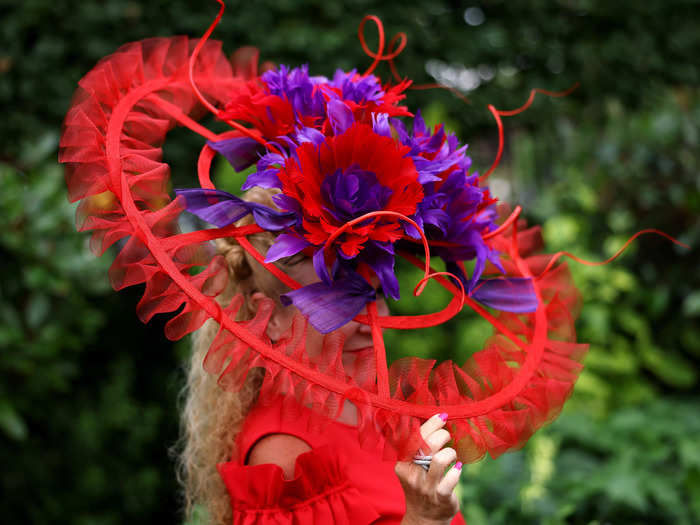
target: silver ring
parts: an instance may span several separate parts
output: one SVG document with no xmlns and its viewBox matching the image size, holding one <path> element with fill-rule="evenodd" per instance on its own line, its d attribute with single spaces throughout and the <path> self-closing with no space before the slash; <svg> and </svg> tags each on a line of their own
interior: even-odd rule
<svg viewBox="0 0 700 525">
<path fill-rule="evenodd" d="M 419 449 L 418 453 L 414 456 L 413 463 L 419 465 L 428 472 L 432 460 L 432 456 L 428 455 L 424 455 L 423 451 Z"/>
</svg>

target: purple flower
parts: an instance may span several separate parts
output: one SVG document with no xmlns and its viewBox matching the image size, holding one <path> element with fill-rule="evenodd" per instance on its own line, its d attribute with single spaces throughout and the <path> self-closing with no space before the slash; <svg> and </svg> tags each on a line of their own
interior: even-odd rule
<svg viewBox="0 0 700 525">
<path fill-rule="evenodd" d="M 347 222 L 368 213 L 384 209 L 392 194 L 392 190 L 380 184 L 375 174 L 353 165 L 344 170 L 338 170 L 325 178 L 321 186 L 321 196 L 325 203 L 324 209 L 334 218 L 341 222 Z M 350 261 L 365 262 L 375 271 L 386 294 L 395 299 L 399 299 L 399 286 L 394 270 L 395 258 L 392 244 L 369 240 L 357 256 L 346 255 L 341 248 L 336 250 L 340 260 L 339 264 L 344 268 L 350 268 Z M 315 260 L 319 276 L 325 277 L 326 282 L 331 282 L 325 268 L 325 259 L 320 249 Z"/>
<path fill-rule="evenodd" d="M 482 208 L 485 202 L 484 189 L 476 185 L 478 181 L 478 175 L 466 176 L 465 172 L 457 171 L 452 173 L 437 191 L 448 198 L 444 208 L 449 218 L 445 230 L 433 229 L 428 230 L 430 238 L 456 244 L 452 247 L 435 247 L 435 253 L 447 262 L 475 259 L 475 266 L 466 289 L 471 292 L 482 274 L 486 261 L 490 261 L 498 268 L 503 271 L 497 251 L 490 248 L 483 239 L 482 233 L 496 228 L 495 220 L 497 215 L 493 204 Z"/>
<path fill-rule="evenodd" d="M 424 185 L 430 182 L 436 182 L 441 180 L 439 175 L 446 170 L 454 167 L 463 171 L 468 171 L 471 165 L 471 158 L 465 155 L 467 146 L 465 145 L 460 148 L 456 136 L 446 133 L 442 124 L 433 135 L 428 130 L 419 110 L 417 112 L 414 121 L 413 133 L 409 133 L 401 120 L 397 119 L 390 119 L 391 124 L 395 129 L 402 144 L 411 147 L 410 155 L 413 159 L 419 175 L 419 181 Z"/>
<path fill-rule="evenodd" d="M 373 75 L 360 76 L 355 68 L 347 73 L 339 69 L 335 73 L 333 79 L 327 84 L 332 87 L 339 89 L 343 100 L 349 100 L 357 103 L 370 102 L 381 103 L 385 93 L 381 86 L 377 77 Z"/>
<path fill-rule="evenodd" d="M 381 185 L 374 173 L 361 169 L 355 164 L 344 170 L 339 169 L 325 178 L 321 185 L 321 195 L 325 203 L 324 207 L 337 221 L 346 222 L 370 212 L 383 210 L 393 191 Z"/>
<path fill-rule="evenodd" d="M 474 289 L 488 260 L 501 269 L 498 252 L 489 248 L 482 238 L 482 233 L 496 228 L 495 220 L 496 216 L 495 207 L 491 202 L 488 188 L 478 186 L 478 174 L 469 174 L 471 159 L 465 154 L 467 146 L 460 146 L 456 137 L 445 132 L 442 124 L 432 134 L 418 111 L 413 121 L 413 130 L 409 133 L 402 121 L 393 118 L 389 121 L 402 144 L 411 148 L 409 154 L 413 161 L 424 189 L 425 197 L 418 205 L 413 219 L 425 232 L 428 239 L 454 243 L 455 247 L 435 247 L 434 252 L 448 263 L 475 259 L 475 266 L 470 279 L 465 282 L 465 288 L 470 292 Z M 376 117 L 374 125 L 385 136 L 387 125 L 382 117 Z M 418 232 L 408 225 L 405 230 L 408 235 L 417 238 Z"/>
<path fill-rule="evenodd" d="M 271 94 L 287 99 L 292 104 L 292 108 L 298 116 L 325 117 L 325 101 L 317 85 L 327 82 L 326 77 L 310 77 L 308 73 L 308 64 L 292 69 L 285 65 L 280 65 L 278 69 L 265 72 L 261 77 L 267 86 Z"/>
</svg>

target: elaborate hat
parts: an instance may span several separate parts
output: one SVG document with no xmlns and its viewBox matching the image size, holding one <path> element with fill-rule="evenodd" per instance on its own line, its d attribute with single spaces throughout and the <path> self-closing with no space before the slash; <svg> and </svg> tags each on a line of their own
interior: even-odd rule
<svg viewBox="0 0 700 525">
<path fill-rule="evenodd" d="M 99 255 L 117 242 L 120 248 L 108 274 L 115 289 L 146 284 L 136 312 L 145 323 L 158 313 L 176 312 L 165 326 L 166 337 L 176 340 L 197 329 L 210 317 L 221 326 L 203 365 L 228 389 L 239 388 L 251 368 L 265 368 L 260 395 L 261 402 L 281 395 L 333 418 L 347 399 L 359 409 L 359 438 L 372 446 L 383 445 L 387 457 L 410 458 L 421 444 L 417 429 L 424 419 L 440 411 L 448 414 L 447 426 L 461 461 L 474 461 L 488 452 L 493 456 L 522 446 L 534 431 L 557 416 L 580 371 L 587 346 L 576 342 L 574 324 L 580 300 L 566 265 L 544 253 L 539 227 L 526 228 L 517 208 L 507 216 L 484 184 L 497 162 L 483 176 L 472 170 L 466 147 L 440 125 L 428 130 L 420 113 L 402 105 L 411 81 L 382 84 L 373 71 L 379 61 L 395 58 L 405 42 L 386 53 L 379 19 L 380 43 L 376 54 L 363 46 L 374 61 L 365 73 L 337 71 L 331 78 L 310 75 L 306 66 L 291 68 L 281 65 L 259 74 L 256 51 L 246 47 L 227 58 L 220 43 L 207 40 L 221 14 L 202 39 L 158 38 L 128 44 L 102 60 L 81 81 L 65 120 L 60 146 L 71 201 L 80 201 L 77 213 L 78 229 L 92 232 L 90 247 Z M 263 303 L 252 320 L 236 320 L 244 299 L 239 295 L 226 305 L 216 300 L 230 279 L 225 260 L 212 249 L 213 239 L 231 237 L 292 290 L 281 298 L 302 311 L 286 335 L 273 343 L 265 333 L 273 306 Z M 464 363 L 405 357 L 387 365 L 382 328 L 413 329 L 442 324 L 467 307 L 493 325 L 493 335 Z M 394 266 L 401 258 L 419 267 L 425 274 L 414 290 L 418 296 L 430 278 L 453 294 L 443 311 L 415 316 L 378 316 L 372 279 L 378 280 L 385 295 L 397 299 L 408 291 L 399 289 Z M 162 160 L 162 144 L 173 127 L 181 125 L 204 137 L 193 188 L 169 191 L 169 165 Z M 214 188 L 208 169 L 219 152 L 238 170 L 256 165 L 243 187 L 274 188 L 276 209 L 248 201 Z M 372 326 L 375 364 L 363 373 L 344 369 L 341 337 L 333 331 L 352 319 Z M 272 262 L 299 252 L 311 256 L 320 282 L 302 287 Z M 309 325 L 326 335 L 322 356 L 308 355 L 304 342 Z M 234 128 L 217 135 L 196 122 L 209 110 Z M 278 236 L 267 254 L 258 253 L 247 237 L 267 230 Z M 182 233 L 177 222 L 182 213 L 193 213 L 213 227 Z M 445 262 L 445 272 L 432 271 L 429 262 L 437 256 Z M 256 224 L 237 227 L 237 220 L 251 214 Z M 490 108 L 495 117 L 512 114 Z"/>
</svg>

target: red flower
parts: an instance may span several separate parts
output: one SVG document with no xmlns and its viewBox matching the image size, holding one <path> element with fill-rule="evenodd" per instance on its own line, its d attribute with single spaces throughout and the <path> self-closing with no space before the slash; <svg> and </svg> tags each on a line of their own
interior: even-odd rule
<svg viewBox="0 0 700 525">
<path fill-rule="evenodd" d="M 408 216 L 414 214 L 424 195 L 413 161 L 407 155 L 411 149 L 387 137 L 378 135 L 367 124 L 355 123 L 341 135 L 326 138 L 320 145 L 305 143 L 296 148 L 296 155 L 289 158 L 278 174 L 284 196 L 294 199 L 299 206 L 288 206 L 301 215 L 302 236 L 314 246 L 321 246 L 337 229 L 350 220 L 372 211 L 393 211 Z M 341 235 L 337 242 L 344 258 L 356 257 L 367 241 L 394 243 L 403 235 L 403 225 L 393 217 L 380 217 L 354 226 Z"/>
<path fill-rule="evenodd" d="M 292 103 L 287 99 L 270 93 L 265 85 L 258 79 L 241 82 L 232 92 L 232 96 L 218 116 L 220 118 L 247 122 L 260 132 L 263 138 L 270 139 L 289 134 L 295 131 L 297 127 L 314 126 L 318 124 L 319 118 L 311 116 L 295 114 Z"/>
<path fill-rule="evenodd" d="M 400 106 L 397 104 L 407 96 L 403 92 L 411 85 L 412 81 L 408 80 L 404 80 L 398 84 L 384 86 L 381 96 L 374 99 L 358 101 L 343 97 L 343 92 L 341 88 L 326 84 L 322 86 L 322 93 L 326 99 L 337 98 L 350 108 L 355 121 L 370 125 L 372 124 L 372 116 L 378 114 L 382 113 L 386 114 L 390 117 L 413 116 L 408 110 L 406 106 Z M 330 125 L 328 121 L 324 121 L 323 134 L 330 135 Z"/>
</svg>

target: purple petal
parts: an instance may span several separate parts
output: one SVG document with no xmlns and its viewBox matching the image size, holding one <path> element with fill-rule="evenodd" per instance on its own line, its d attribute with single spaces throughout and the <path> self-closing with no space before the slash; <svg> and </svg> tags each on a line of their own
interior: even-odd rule
<svg viewBox="0 0 700 525">
<path fill-rule="evenodd" d="M 317 146 L 324 142 L 325 138 L 324 134 L 318 130 L 313 128 L 305 127 L 298 130 L 296 134 L 296 138 L 299 144 L 310 142 Z"/>
<path fill-rule="evenodd" d="M 403 225 L 404 232 L 410 237 L 417 240 L 421 239 L 420 232 L 412 224 L 405 222 Z M 414 221 L 419 226 L 422 231 L 424 230 L 424 223 L 422 217 L 418 214 L 411 217 Z"/>
<path fill-rule="evenodd" d="M 278 165 L 284 165 L 286 159 L 284 156 L 277 153 L 267 153 L 261 157 L 258 163 L 258 167 L 266 169 L 273 166 Z"/>
<path fill-rule="evenodd" d="M 275 168 L 259 171 L 252 173 L 248 176 L 241 189 L 245 191 L 255 186 L 267 189 L 274 188 L 281 188 L 281 183 L 277 175 L 279 170 Z"/>
<path fill-rule="evenodd" d="M 327 108 L 328 117 L 335 135 L 339 135 L 346 131 L 354 122 L 354 117 L 350 108 L 343 102 L 337 99 L 332 99 L 328 101 Z"/>
<path fill-rule="evenodd" d="M 388 244 L 385 246 L 390 249 L 388 250 L 376 243 L 368 243 L 362 253 L 362 260 L 370 266 L 377 276 L 383 289 L 385 295 L 398 301 L 400 297 L 398 280 L 394 272 L 395 258 L 392 245 Z"/>
<path fill-rule="evenodd" d="M 300 216 L 301 216 L 302 212 L 302 208 L 298 201 L 292 197 L 285 195 L 280 193 L 272 196 L 273 201 L 281 210 L 293 212 Z"/>
<path fill-rule="evenodd" d="M 324 252 L 323 247 L 320 247 L 314 254 L 312 259 L 314 268 L 317 274 L 321 280 L 325 283 L 329 285 L 332 283 L 330 276 L 326 267 Z"/>
<path fill-rule="evenodd" d="M 499 279 L 480 280 L 471 295 L 471 297 L 485 305 L 495 309 L 515 313 L 526 313 L 533 312 L 538 308 L 538 303 L 532 282 L 530 278 L 497 278 Z"/>
<path fill-rule="evenodd" d="M 267 153 L 260 158 L 257 164 L 257 171 L 249 175 L 242 187 L 242 190 L 247 190 L 254 186 L 258 186 L 265 189 L 276 188 L 281 188 L 281 183 L 277 177 L 277 173 L 280 165 L 284 165 L 286 160 L 282 155 L 275 153 Z"/>
<path fill-rule="evenodd" d="M 422 219 L 424 224 L 428 224 L 433 226 L 438 229 L 444 233 L 448 226 L 450 218 L 448 214 L 444 210 L 437 208 L 433 208 L 422 211 Z"/>
<path fill-rule="evenodd" d="M 388 114 L 384 113 L 373 114 L 373 112 L 372 117 L 373 129 L 376 134 L 390 138 L 392 138 L 391 127 L 389 121 Z"/>
<path fill-rule="evenodd" d="M 248 203 L 237 197 L 221 190 L 205 189 L 175 189 L 176 195 L 184 197 L 186 209 L 201 219 L 218 227 L 224 227 L 242 218 L 250 212 L 250 207 Z"/>
<path fill-rule="evenodd" d="M 410 136 L 403 121 L 396 118 L 391 118 L 390 121 L 391 124 L 396 131 L 400 141 L 403 144 L 407 144 L 410 140 Z"/>
<path fill-rule="evenodd" d="M 329 84 L 341 90 L 341 98 L 345 100 L 350 100 L 357 103 L 373 101 L 380 102 L 385 94 L 381 87 L 378 78 L 373 75 L 357 75 L 356 68 L 346 73 L 341 70 L 336 70 L 333 79 Z"/>
<path fill-rule="evenodd" d="M 288 100 L 291 104 L 296 115 L 302 116 L 311 115 L 319 117 L 323 115 L 324 100 L 319 90 L 315 89 L 316 84 L 328 82 L 325 77 L 309 77 L 307 64 L 300 67 L 291 69 L 283 64 L 276 69 L 265 72 L 262 77 L 271 94 Z"/>
<path fill-rule="evenodd" d="M 321 333 L 329 333 L 341 327 L 354 318 L 364 307 L 370 301 L 376 299 L 376 291 L 364 279 L 356 274 L 336 280 L 331 285 L 321 282 L 315 283 L 287 293 L 280 296 L 282 303 L 286 305 L 293 304 L 306 316 L 313 327 Z"/>
<path fill-rule="evenodd" d="M 268 251 L 265 258 L 265 262 L 273 262 L 285 257 L 289 257 L 298 253 L 308 246 L 310 245 L 310 243 L 298 235 L 282 233 L 277 238 Z"/>
<path fill-rule="evenodd" d="M 457 150 L 459 143 L 458 139 L 456 135 L 452 133 L 449 133 L 447 139 L 448 145 L 451 151 Z M 463 150 L 467 149 L 467 145 L 463 146 Z"/>
<path fill-rule="evenodd" d="M 252 214 L 257 225 L 266 230 L 273 231 L 278 231 L 294 225 L 297 221 L 297 216 L 292 212 L 284 212 L 278 211 L 261 204 L 251 202 L 250 205 Z"/>
<path fill-rule="evenodd" d="M 505 270 L 500 259 L 500 253 L 495 250 L 489 250 L 489 253 L 486 259 L 491 262 L 493 265 L 499 269 L 501 273 L 505 273 Z"/>
<path fill-rule="evenodd" d="M 219 141 L 207 141 L 207 144 L 213 149 L 225 157 L 234 168 L 236 172 L 242 171 L 255 163 L 258 159 L 258 152 L 262 146 L 256 141 L 248 137 L 236 137 L 234 138 L 226 139 Z"/>
<path fill-rule="evenodd" d="M 427 128 L 424 121 L 420 110 L 417 110 L 414 119 L 414 126 L 413 130 L 414 136 L 423 135 L 427 135 Z"/>
<path fill-rule="evenodd" d="M 292 138 L 286 135 L 276 136 L 274 143 L 277 148 L 280 144 L 287 148 L 292 149 L 298 146 L 297 142 Z"/>
<path fill-rule="evenodd" d="M 424 148 L 428 151 L 436 151 L 442 145 L 445 138 L 444 126 L 441 126 L 439 130 L 433 135 Z"/>
<path fill-rule="evenodd" d="M 198 188 L 200 189 L 176 189 L 175 193 L 185 199 L 185 208 L 201 219 L 218 227 L 224 227 L 237 221 L 249 213 L 252 213 L 257 224 L 266 230 L 279 230 L 296 223 L 296 215 L 289 212 L 280 212 L 261 204 L 245 201 L 231 194 L 221 190 Z"/>
<path fill-rule="evenodd" d="M 488 254 L 488 248 L 483 244 L 483 240 L 481 237 L 476 231 L 472 230 L 469 234 L 472 239 L 472 245 L 476 252 L 475 264 L 468 288 L 470 294 L 471 294 L 485 267 L 485 261 Z"/>
</svg>

